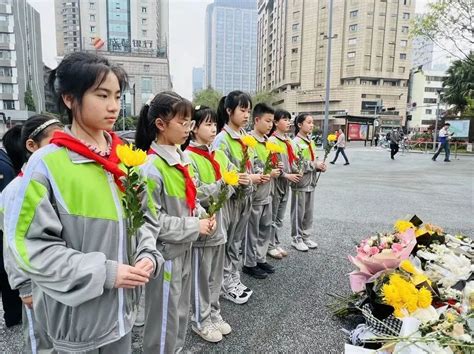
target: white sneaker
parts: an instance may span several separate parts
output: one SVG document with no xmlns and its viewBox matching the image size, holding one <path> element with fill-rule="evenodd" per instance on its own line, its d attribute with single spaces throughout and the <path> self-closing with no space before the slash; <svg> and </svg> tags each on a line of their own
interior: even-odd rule
<svg viewBox="0 0 474 354">
<path fill-rule="evenodd" d="M 318 244 L 315 242 L 311 240 L 307 239 L 305 240 L 304 241 L 305 245 L 310 249 L 314 249 L 318 247 Z"/>
<path fill-rule="evenodd" d="M 212 320 L 212 322 L 216 328 L 220 331 L 222 335 L 226 335 L 230 334 L 232 330 L 230 325 L 219 316 L 218 318 Z"/>
<path fill-rule="evenodd" d="M 223 336 L 221 332 L 216 328 L 212 322 L 211 323 L 207 323 L 204 325 L 202 325 L 201 329 L 197 328 L 198 327 L 193 324 L 192 326 L 192 330 L 202 338 L 207 341 L 210 342 L 215 343 L 220 342 L 223 338 Z"/>
<path fill-rule="evenodd" d="M 283 257 L 287 257 L 288 255 L 287 251 L 281 247 L 278 246 L 276 249 L 278 250 Z"/>
<path fill-rule="evenodd" d="M 283 256 L 280 251 L 276 248 L 268 251 L 267 254 L 271 257 L 277 259 L 282 259 L 283 257 Z"/>
<path fill-rule="evenodd" d="M 221 291 L 221 295 L 223 298 L 228 300 L 237 304 L 245 304 L 248 300 L 250 298 L 250 294 L 247 293 L 240 289 L 236 287 L 233 288 L 229 290 L 225 290 Z"/>
<path fill-rule="evenodd" d="M 253 293 L 253 291 L 242 283 L 242 282 L 239 281 L 237 285 L 236 284 L 237 289 L 238 289 L 249 295 L 249 298 Z"/>
<path fill-rule="evenodd" d="M 299 251 L 305 252 L 309 250 L 308 246 L 306 245 L 302 239 L 298 237 L 299 238 L 294 239 L 291 243 L 291 245 Z"/>
</svg>

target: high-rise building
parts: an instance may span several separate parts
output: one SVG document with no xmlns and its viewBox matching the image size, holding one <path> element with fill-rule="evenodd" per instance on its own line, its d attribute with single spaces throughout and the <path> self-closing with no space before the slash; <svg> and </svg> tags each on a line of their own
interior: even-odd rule
<svg viewBox="0 0 474 354">
<path fill-rule="evenodd" d="M 137 115 L 141 106 L 152 96 L 158 92 L 171 89 L 172 85 L 169 72 L 168 49 L 169 21 L 169 0 L 67 0 L 55 0 L 57 49 L 59 57 L 75 51 L 92 51 L 104 56 L 113 62 L 123 67 L 129 75 L 130 81 L 130 90 L 126 92 L 124 108 L 127 115 Z"/>
<path fill-rule="evenodd" d="M 344 114 L 357 115 L 375 115 L 375 110 L 379 111 L 382 129 L 400 125 L 406 113 L 407 89 L 409 74 L 411 66 L 411 41 L 409 37 L 409 26 L 414 12 L 415 0 L 333 0 L 332 51 L 331 63 L 329 112 L 331 120 L 330 125 L 334 128 L 344 124 L 344 120 L 333 118 Z M 305 112 L 311 113 L 319 126 L 324 115 L 327 50 L 328 42 L 328 1 L 302 0 L 258 0 L 258 33 L 257 90 L 273 90 L 278 94 L 274 104 L 295 114 Z M 384 112 L 380 107 L 391 108 Z"/>
<path fill-rule="evenodd" d="M 421 68 L 429 70 L 432 68 L 433 62 L 434 43 L 429 39 L 425 37 L 418 36 L 413 38 L 412 49 L 412 68 Z"/>
<path fill-rule="evenodd" d="M 257 47 L 256 34 L 257 12 L 255 0 L 215 0 L 213 4 L 208 5 L 206 12 L 205 28 L 206 42 L 205 65 L 205 87 L 211 87 L 224 94 L 236 89 L 248 92 L 255 92 L 256 86 L 256 69 Z"/>
<path fill-rule="evenodd" d="M 24 0 L 0 0 L 0 111 L 6 121 L 19 121 L 27 119 L 34 111 L 41 112 L 44 108 L 44 86 L 41 39 L 39 35 L 40 31 L 40 14 Z M 25 94 L 28 102 L 31 98 L 34 104 L 34 110 L 31 103 L 29 109 L 25 101 Z"/>
<path fill-rule="evenodd" d="M 434 128 L 436 117 L 440 118 L 443 113 L 449 108 L 446 104 L 439 100 L 442 95 L 444 90 L 442 84 L 447 75 L 444 71 L 425 70 L 420 68 L 416 68 L 411 72 L 410 83 L 410 95 L 409 99 L 411 108 L 410 111 L 411 120 L 409 121 L 408 128 L 415 131 L 426 131 L 430 126 Z M 440 111 L 438 113 L 438 103 L 440 103 L 439 107 Z"/>
<path fill-rule="evenodd" d="M 204 68 L 202 67 L 194 67 L 192 72 L 193 94 L 200 91 L 204 89 Z"/>
</svg>

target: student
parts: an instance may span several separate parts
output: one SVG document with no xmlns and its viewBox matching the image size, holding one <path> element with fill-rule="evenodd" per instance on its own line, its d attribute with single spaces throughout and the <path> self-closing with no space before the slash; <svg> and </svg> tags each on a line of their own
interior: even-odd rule
<svg viewBox="0 0 474 354">
<path fill-rule="evenodd" d="M 31 353 L 35 353 L 42 350 L 53 350 L 52 345 L 47 336 L 34 321 L 32 292 L 31 281 L 27 275 L 16 263 L 6 243 L 3 255 L 5 263 L 5 269 L 8 275 L 8 280 L 12 288 L 19 290 L 19 295 L 23 304 L 22 318 L 23 326 L 23 332 L 25 343 L 25 351 Z M 54 132 L 58 130 L 62 130 L 63 126 L 60 121 L 51 117 L 43 115 L 36 115 L 29 118 L 22 127 L 18 126 L 19 129 L 12 129 L 15 142 L 21 142 L 10 147 L 9 141 L 5 142 L 8 150 L 15 160 L 15 165 L 22 165 L 26 163 L 30 155 L 40 148 L 47 145 L 50 141 Z M 1 198 L 2 209 L 7 205 L 11 205 L 14 201 L 17 192 L 22 174 L 21 172 L 3 191 Z"/>
<path fill-rule="evenodd" d="M 309 137 L 313 129 L 313 118 L 310 114 L 302 113 L 295 120 L 295 137 L 293 141 L 297 151 L 297 155 L 302 157 L 298 164 L 302 174 L 300 181 L 291 185 L 292 189 L 291 200 L 291 232 L 293 240 L 290 244 L 299 251 L 307 251 L 311 249 L 317 248 L 318 244 L 310 239 L 312 233 L 314 206 L 314 196 L 317 176 L 316 172 L 320 170 L 324 172 L 326 169 L 326 165 L 316 159 L 316 147 L 313 141 Z"/>
<path fill-rule="evenodd" d="M 227 239 L 224 266 L 224 277 L 221 296 L 237 304 L 243 304 L 247 302 L 252 294 L 252 290 L 244 285 L 240 280 L 239 268 L 241 243 L 245 235 L 251 206 L 252 186 L 248 186 L 244 191 L 243 196 L 233 195 L 229 202 L 229 216 L 230 220 L 226 220 L 227 227 Z M 250 96 L 242 91 L 233 91 L 220 99 L 218 111 L 217 131 L 220 131 L 213 142 L 213 149 L 221 150 L 235 166 L 240 166 L 243 160 L 244 145 L 240 138 L 245 134 L 244 127 L 248 124 L 252 103 Z M 245 173 L 241 174 L 242 184 L 257 184 L 261 182 L 261 175 L 252 173 L 253 150 L 249 149 L 249 162 L 246 167 Z"/>
<path fill-rule="evenodd" d="M 5 267 L 3 258 L 4 248 L 6 252 L 7 245 L 4 246 L 4 237 L 3 230 L 0 230 L 0 290 L 2 299 L 4 323 L 7 328 L 20 324 L 22 321 L 22 303 L 19 297 L 19 292 L 10 286 L 7 273 Z M 21 126 L 14 126 L 5 133 L 2 139 L 4 149 L 0 149 L 0 193 L 11 182 L 20 171 L 21 167 L 21 162 L 17 164 L 16 160 L 21 160 L 21 151 L 17 154 L 21 147 L 17 148 L 19 144 L 18 134 L 21 134 Z"/>
<path fill-rule="evenodd" d="M 205 340 L 211 342 L 219 342 L 223 337 L 231 332 L 231 326 L 221 317 L 219 296 L 223 277 L 225 246 L 227 236 L 227 226 L 224 220 L 229 220 L 228 202 L 216 213 L 217 230 L 211 239 L 199 239 L 193 243 L 193 283 L 191 300 L 193 307 L 192 330 Z M 208 208 L 210 196 L 217 200 L 223 183 L 222 176 L 226 171 L 237 169 L 230 162 L 224 153 L 219 150 L 212 150 L 211 145 L 216 135 L 217 114 L 209 108 L 204 106 L 197 106 L 193 115 L 194 128 L 190 135 L 189 143 L 185 151 L 192 164 L 197 184 L 198 199 L 203 207 Z M 233 193 L 233 189 L 230 185 L 228 197 Z"/>
<path fill-rule="evenodd" d="M 271 234 L 268 251 L 268 255 L 276 259 L 281 259 L 289 254 L 279 244 L 278 232 L 283 225 L 283 220 L 287 205 L 290 188 L 290 183 L 298 183 L 301 177 L 296 168 L 296 155 L 295 148 L 292 141 L 288 135 L 291 124 L 291 116 L 289 112 L 284 110 L 277 110 L 274 116 L 275 128 L 273 134 L 268 140 L 282 147 L 283 153 L 278 154 L 278 158 L 281 163 L 281 175 L 275 179 L 273 185 L 272 208 L 272 225 Z"/>
<path fill-rule="evenodd" d="M 120 179 L 124 174 L 119 167 L 115 149 L 122 142 L 110 132 L 119 114 L 121 93 L 127 82 L 126 75 L 121 69 L 110 64 L 107 59 L 94 54 L 77 52 L 67 55 L 51 74 L 50 81 L 58 98 L 60 110 L 67 112 L 71 125 L 62 132 L 55 131 L 51 143 L 31 156 L 18 186 L 18 192 L 13 203 L 5 208 L 5 228 L 8 245 L 16 261 L 31 279 L 33 299 L 36 321 L 48 335 L 56 352 L 86 352 L 98 350 L 102 352 L 129 352 L 131 347 L 131 329 L 136 315 L 138 287 L 148 282 L 150 275 L 160 266 L 161 258 L 156 249 L 153 235 L 144 228 L 138 234 L 135 254 L 128 258 L 126 227 L 120 198 L 122 185 Z"/>
<path fill-rule="evenodd" d="M 274 267 L 266 262 L 266 255 L 271 235 L 272 215 L 271 195 L 272 189 L 271 179 L 280 175 L 280 171 L 276 166 L 269 173 L 262 176 L 261 183 L 257 187 L 253 195 L 248 227 L 246 235 L 243 272 L 257 279 L 264 279 L 270 274 L 274 273 Z M 266 145 L 267 137 L 273 127 L 274 111 L 271 107 L 264 103 L 259 103 L 254 108 L 253 112 L 254 128 L 251 134 L 257 141 L 258 143 L 255 149 L 256 155 L 254 161 L 254 165 L 255 171 L 264 172 L 265 164 L 269 155 Z"/>
<path fill-rule="evenodd" d="M 147 178 L 147 196 L 144 204 L 148 206 L 149 222 L 146 227 L 154 231 L 158 250 L 162 253 L 165 263 L 158 276 L 147 284 L 145 298 L 145 321 L 143 347 L 144 353 L 172 353 L 182 351 L 184 345 L 190 308 L 190 299 L 192 275 L 191 270 L 191 245 L 200 236 L 211 236 L 215 230 L 215 218 L 200 218 L 205 213 L 196 198 L 197 192 L 194 180 L 194 172 L 189 160 L 178 146 L 185 142 L 194 124 L 191 120 L 192 112 L 191 103 L 174 92 L 164 92 L 156 95 L 149 104 L 144 105 L 140 113 L 136 135 L 136 146 L 149 153 L 149 159 L 140 169 L 143 176 Z M 160 223 L 152 220 L 159 215 L 169 216 Z"/>
</svg>

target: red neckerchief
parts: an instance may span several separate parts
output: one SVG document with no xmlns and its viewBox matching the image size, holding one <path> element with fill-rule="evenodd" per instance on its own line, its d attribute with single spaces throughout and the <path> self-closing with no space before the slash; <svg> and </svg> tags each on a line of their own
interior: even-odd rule
<svg viewBox="0 0 474 354">
<path fill-rule="evenodd" d="M 309 144 L 305 139 L 302 138 L 302 139 L 308 146 L 310 153 L 311 157 L 311 161 L 314 161 L 315 159 L 314 151 L 313 150 L 311 145 L 311 141 Z M 300 137 L 301 139 L 301 136 Z"/>
<path fill-rule="evenodd" d="M 294 161 L 298 159 L 294 153 L 291 143 L 288 142 L 287 139 L 282 139 L 279 137 L 274 133 L 273 136 L 274 136 L 281 141 L 284 142 L 287 148 L 288 157 L 290 166 L 292 166 Z"/>
<path fill-rule="evenodd" d="M 51 138 L 51 143 L 66 148 L 98 163 L 107 171 L 113 174 L 115 182 L 121 191 L 126 191 L 120 178 L 125 176 L 125 174 L 119 167 L 120 160 L 116 153 L 116 146 L 123 144 L 122 140 L 113 132 L 108 132 L 112 139 L 111 153 L 109 157 L 103 157 L 93 152 L 84 144 L 76 138 L 62 131 L 55 131 L 52 140 Z"/>
<path fill-rule="evenodd" d="M 182 173 L 185 180 L 185 185 L 186 203 L 188 206 L 191 216 L 196 206 L 196 200 L 197 192 L 196 187 L 189 173 L 188 167 L 180 164 L 177 164 L 173 166 Z M 148 155 L 154 154 L 159 156 L 151 147 L 148 151 Z"/>
<path fill-rule="evenodd" d="M 210 153 L 209 151 L 205 151 L 205 150 L 190 146 L 189 146 L 185 149 L 204 157 L 211 163 L 215 173 L 216 181 L 220 180 L 222 176 L 221 177 L 220 167 L 219 163 L 215 160 L 214 155 L 215 157 L 215 153 L 214 151 Z"/>
</svg>

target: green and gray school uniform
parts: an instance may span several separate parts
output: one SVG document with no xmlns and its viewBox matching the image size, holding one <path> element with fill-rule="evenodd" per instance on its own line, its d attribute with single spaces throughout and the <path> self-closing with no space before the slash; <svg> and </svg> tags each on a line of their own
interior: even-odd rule
<svg viewBox="0 0 474 354">
<path fill-rule="evenodd" d="M 227 239 L 224 266 L 224 278 L 222 286 L 224 291 L 230 290 L 237 286 L 240 282 L 240 274 L 239 269 L 241 245 L 247 231 L 247 227 L 251 205 L 251 201 L 253 186 L 242 187 L 244 190 L 244 196 L 238 199 L 236 194 L 230 198 L 228 208 L 229 209 L 227 221 L 224 214 L 224 224 L 227 225 Z M 243 157 L 243 151 L 239 141 L 240 137 L 245 133 L 243 130 L 236 132 L 226 125 L 220 133 L 216 137 L 213 143 L 213 149 L 223 151 L 233 165 L 239 167 Z M 250 160 L 253 161 L 253 152 L 249 147 Z M 247 172 L 252 173 L 252 171 Z"/>
<path fill-rule="evenodd" d="M 245 241 L 244 258 L 244 265 L 248 267 L 254 267 L 259 263 L 266 263 L 266 255 L 271 235 L 272 213 L 271 205 L 272 195 L 271 197 L 273 179 L 267 183 L 258 185 L 253 195 L 248 227 Z M 261 137 L 253 132 L 251 134 L 258 142 L 255 150 L 254 169 L 256 172 L 263 173 L 266 161 L 269 154 L 265 146 L 266 137 Z"/>
<path fill-rule="evenodd" d="M 292 190 L 291 197 L 291 234 L 293 238 L 309 239 L 312 233 L 314 206 L 314 193 L 316 185 L 317 172 L 315 167 L 316 155 L 316 147 L 313 141 L 306 138 L 303 138 L 298 135 L 293 140 L 296 155 L 302 152 L 303 160 L 297 164 L 302 169 L 303 175 L 301 179 L 297 184 L 291 183 L 290 185 Z M 309 145 L 312 149 L 314 154 L 314 161 L 312 160 Z"/>
<path fill-rule="evenodd" d="M 153 143 L 151 149 L 154 153 L 150 155 L 146 163 L 140 167 L 140 173 L 147 178 L 147 191 L 144 203 L 148 206 L 148 211 L 151 215 L 150 220 L 156 220 L 144 225 L 155 233 L 156 241 L 156 246 L 165 259 L 165 263 L 157 277 L 149 282 L 146 286 L 145 303 L 145 322 L 143 344 L 144 353 L 173 353 L 181 351 L 184 345 L 190 308 L 191 283 L 192 279 L 191 268 L 191 245 L 199 236 L 199 216 L 203 211 L 198 202 L 194 211 L 190 211 L 186 201 L 185 179 L 181 171 L 175 167 L 179 164 L 188 167 L 189 174 L 193 178 L 194 172 L 189 160 L 182 151 L 176 148 L 175 154 L 170 153 L 169 148 Z M 166 220 L 160 222 L 156 215 L 165 214 L 169 216 Z"/>
<path fill-rule="evenodd" d="M 193 243 L 192 258 L 193 276 L 192 297 L 193 313 L 192 320 L 199 329 L 209 323 L 221 319 L 219 298 L 223 275 L 225 251 L 225 245 L 227 238 L 227 231 L 224 219 L 229 219 L 228 203 L 224 203 L 223 208 L 216 213 L 217 230 L 211 238 L 199 239 Z M 191 151 L 185 151 L 193 166 L 200 204 L 206 209 L 209 205 L 209 199 L 211 195 L 216 201 L 220 192 L 223 180 L 217 180 L 213 166 L 207 158 Z M 214 159 L 219 163 L 221 175 L 231 169 L 235 169 L 226 156 L 222 151 L 218 150 L 214 152 Z M 190 146 L 209 152 L 211 148 L 191 141 Z M 232 186 L 228 186 L 229 190 L 228 197 L 232 195 L 234 191 Z"/>
<path fill-rule="evenodd" d="M 49 145 L 32 154 L 19 185 L 17 195 L 12 204 L 4 206 L 5 230 L 8 246 L 17 263 L 32 281 L 33 306 L 38 325 L 47 333 L 57 352 L 90 352 L 99 349 L 106 352 L 109 345 L 125 353 L 131 350 L 127 347 L 135 317 L 140 289 L 114 289 L 118 265 L 132 263 L 146 257 L 151 258 L 157 270 L 163 261 L 156 249 L 153 235 L 145 229 L 138 232 L 132 260 L 128 256 L 126 227 L 120 192 L 112 175 L 99 164 L 65 148 Z"/>
<path fill-rule="evenodd" d="M 289 161 L 288 148 L 284 141 L 286 141 L 292 146 L 294 154 L 296 155 L 296 149 L 291 139 L 287 137 L 276 132 L 268 139 L 282 148 L 284 152 L 278 154 L 279 161 L 283 163 L 282 174 L 274 180 L 272 196 L 272 222 L 271 235 L 268 249 L 270 250 L 274 249 L 279 243 L 278 232 L 283 225 L 283 219 L 285 214 L 290 191 L 290 182 L 285 178 L 285 174 L 290 174 L 297 173 L 295 161 L 291 166 Z"/>
</svg>

